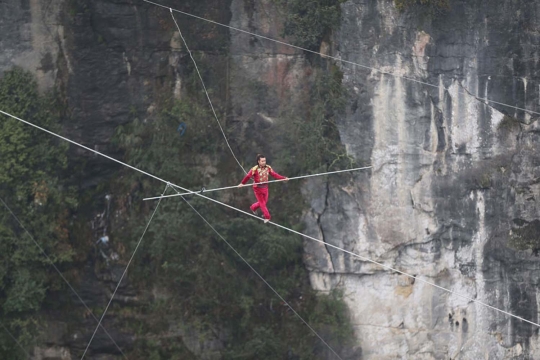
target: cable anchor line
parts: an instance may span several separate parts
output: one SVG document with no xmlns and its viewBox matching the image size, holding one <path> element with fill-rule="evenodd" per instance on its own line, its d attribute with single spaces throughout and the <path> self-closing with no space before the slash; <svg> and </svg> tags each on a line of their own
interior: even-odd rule
<svg viewBox="0 0 540 360">
<path fill-rule="evenodd" d="M 50 257 L 45 251 L 39 244 L 32 235 L 26 228 L 20 219 L 16 215 L 13 211 L 1 197 L 0 201 L 3 205 L 9 212 L 19 225 L 25 232 L 32 241 L 45 257 L 49 263 L 56 271 L 62 279 L 75 295 L 77 298 L 92 317 L 98 324 L 109 338 L 125 359 L 129 359 L 127 357 L 120 347 L 103 325 L 99 323 L 99 321 L 92 311 L 81 297 L 74 288 L 59 270 Z"/>
<path fill-rule="evenodd" d="M 222 133 L 228 147 L 231 153 L 239 166 L 241 167 L 245 174 L 247 174 L 246 170 L 245 170 L 236 157 L 230 145 L 226 135 L 222 127 L 215 110 L 206 87 L 199 69 L 190 49 L 189 48 L 185 39 L 176 20 L 174 16 L 173 9 L 169 8 L 171 16 L 179 32 L 181 38 L 185 45 L 188 52 L 193 63 L 207 98 L 214 116 Z"/>
<path fill-rule="evenodd" d="M 7 333 L 12 340 L 14 340 L 14 341 L 24 353 L 26 356 L 28 360 L 30 360 L 33 358 L 17 339 L 9 330 L 4 324 L 1 320 L 0 322 L 0 325 Z"/>
<path fill-rule="evenodd" d="M 155 179 L 167 185 L 162 195 L 164 195 L 167 189 L 171 188 L 177 192 L 176 187 L 184 191 L 190 191 L 187 189 L 181 187 L 161 178 L 116 159 L 55 133 L 4 111 L 0 110 L 0 113 L 5 115 L 60 139 L 84 149 L 90 152 L 108 159 L 112 161 Z M 128 268 L 156 212 L 160 203 L 159 201 L 151 217 L 123 274 L 108 304 L 99 321 L 97 319 L 91 311 L 93 317 L 98 321 L 98 325 L 95 330 L 80 360 L 82 360 L 89 348 L 98 328 L 100 327 L 110 336 L 103 326 L 102 323 L 103 319 Z M 297 315 L 336 356 L 341 360 L 341 358 L 307 322 L 289 305 L 292 311 L 296 313 Z M 246 260 L 242 258 L 240 254 L 233 248 L 233 249 L 264 282 L 276 293 L 278 297 L 283 298 L 265 281 Z M 191 205 L 189 202 L 182 197 L 194 210 L 204 221 L 208 223 Z M 227 243 L 228 243 L 219 233 L 217 234 Z M 198 194 L 200 197 L 210 199 L 205 196 Z M 122 354 L 124 353 L 118 348 Z M 111 340 L 114 341 L 111 336 Z M 287 302 L 283 299 L 286 304 Z M 59 274 L 63 277 L 61 273 Z"/>
<path fill-rule="evenodd" d="M 305 325 L 318 337 L 323 344 L 327 346 L 330 350 L 339 360 L 343 360 L 338 354 L 299 314 L 292 307 L 247 261 L 241 255 L 209 222 L 186 200 L 184 196 L 180 197 L 192 208 L 195 213 L 199 215 L 222 240 L 237 254 L 258 277 L 278 296 Z M 218 119 L 203 80 L 201 76 L 194 58 L 193 57 L 191 52 L 187 46 L 187 43 L 181 33 L 180 28 L 173 14 L 172 8 L 170 9 L 170 13 L 187 48 L 191 58 L 194 64 L 211 107 L 217 122 L 222 132 L 224 138 L 234 158 L 245 174 L 247 174 L 247 172 L 240 163 L 236 157 L 230 145 Z M 198 193 L 201 194 L 207 190 L 203 185 Z M 178 190 L 174 187 L 171 188 L 178 194 L 179 194 Z M 162 196 L 159 200 L 161 201 L 164 194 Z"/>
<path fill-rule="evenodd" d="M 331 351 L 339 360 L 343 360 L 333 348 L 309 325 L 292 307 L 248 262 L 241 255 L 212 225 L 185 199 L 182 195 L 181 197 L 193 210 L 197 214 L 207 223 L 210 227 L 250 268 L 271 290 L 275 293 L 308 328 L 320 339 L 322 343 L 328 347 Z M 213 112 L 217 122 L 222 132 L 224 138 L 234 158 L 246 175 L 247 173 L 236 157 L 230 145 L 218 119 L 203 80 L 201 76 L 194 58 L 193 57 L 182 34 L 174 16 L 172 9 L 170 7 L 170 12 L 173 19 L 184 42 L 196 69 Z M 200 195 L 207 190 L 203 185 L 199 193 Z M 178 190 L 174 187 L 171 188 L 178 194 L 179 194 Z M 160 201 L 163 200 L 161 196 Z"/>
<path fill-rule="evenodd" d="M 440 86 L 406 76 L 396 74 L 372 67 L 336 57 L 285 42 L 265 36 L 254 33 L 238 28 L 208 19 L 189 13 L 175 9 L 169 7 L 149 0 L 141 0 L 147 3 L 194 18 L 233 30 L 273 42 L 301 50 L 321 56 L 321 57 L 338 61 L 344 64 L 348 64 L 377 72 L 384 75 L 388 75 L 436 88 Z M 492 100 L 474 95 L 470 92 L 457 91 L 458 93 L 472 96 L 479 102 L 485 105 L 488 105 L 484 102 L 489 102 L 503 106 L 527 112 L 533 114 L 540 115 L 540 112 L 535 111 L 525 108 L 523 108 Z M 442 87 L 447 91 L 448 91 L 447 87 Z"/>
<path fill-rule="evenodd" d="M 272 180 L 264 182 L 248 184 L 244 186 L 252 186 L 261 184 L 265 184 L 277 182 L 282 182 L 290 180 L 295 180 L 304 178 L 320 176 L 346 172 L 350 172 L 360 170 L 369 169 L 373 166 L 368 166 L 366 167 L 360 167 L 351 169 L 347 169 L 329 172 L 293 177 L 286 179 Z M 220 191 L 222 190 L 238 188 L 238 184 L 234 186 L 230 186 L 218 188 L 211 189 L 207 189 L 203 186 L 200 191 L 190 191 L 188 192 L 169 195 L 145 198 L 143 200 L 145 201 L 150 200 L 154 200 L 171 197 L 191 195 L 198 193 L 201 194 L 204 192 L 208 193 L 209 192 Z"/>
<path fill-rule="evenodd" d="M 139 247 L 158 209 L 161 202 L 158 202 L 138 242 L 127 264 L 125 269 L 122 274 L 108 303 L 99 321 L 97 326 L 94 331 L 91 338 L 88 343 L 81 358 L 83 360 L 98 330 L 101 325 L 104 318 L 126 274 L 131 263 L 134 258 Z M 170 186 L 171 188 L 171 185 L 168 181 L 162 194 L 164 194 Z"/>
</svg>

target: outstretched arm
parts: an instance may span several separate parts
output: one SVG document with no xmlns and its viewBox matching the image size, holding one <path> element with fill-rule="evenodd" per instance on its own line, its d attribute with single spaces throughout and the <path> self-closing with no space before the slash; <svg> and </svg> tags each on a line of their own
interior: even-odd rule
<svg viewBox="0 0 540 360">
<path fill-rule="evenodd" d="M 270 172 L 269 173 L 272 177 L 278 180 L 283 179 L 289 180 L 288 179 L 288 178 L 279 174 L 276 172 L 271 168 Z"/>
<path fill-rule="evenodd" d="M 242 187 L 253 175 L 253 174 L 252 170 L 250 170 L 247 175 L 246 175 L 238 186 L 238 187 Z"/>
</svg>

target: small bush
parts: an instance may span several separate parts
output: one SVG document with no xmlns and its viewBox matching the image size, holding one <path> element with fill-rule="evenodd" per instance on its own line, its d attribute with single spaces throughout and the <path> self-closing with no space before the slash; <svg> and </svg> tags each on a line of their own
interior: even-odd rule
<svg viewBox="0 0 540 360">
<path fill-rule="evenodd" d="M 285 16 L 284 27 L 284 36 L 292 36 L 296 45 L 316 51 L 318 51 L 323 38 L 327 35 L 340 24 L 341 10 L 340 6 L 346 0 L 274 0 L 283 10 Z"/>
<path fill-rule="evenodd" d="M 502 120 L 501 120 L 497 126 L 497 130 L 503 133 L 508 133 L 512 131 L 520 128 L 520 122 L 515 118 L 508 115 L 505 115 Z"/>
<path fill-rule="evenodd" d="M 533 250 L 534 254 L 538 256 L 540 249 L 540 220 L 537 219 L 530 222 L 525 222 L 518 227 L 513 227 L 510 233 L 510 246 L 517 250 Z"/>
</svg>

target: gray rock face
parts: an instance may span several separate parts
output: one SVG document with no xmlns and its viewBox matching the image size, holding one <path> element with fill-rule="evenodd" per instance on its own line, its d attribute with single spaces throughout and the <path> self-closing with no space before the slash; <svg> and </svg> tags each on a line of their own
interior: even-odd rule
<svg viewBox="0 0 540 360">
<path fill-rule="evenodd" d="M 34 73 L 37 78 L 41 91 L 49 90 L 54 86 L 58 73 L 57 61 L 64 53 L 64 37 L 65 29 L 61 21 L 61 11 L 64 1 L 52 1 L 24 0 L 22 1 L 4 1 L 0 3 L 0 50 L 0 77 L 5 70 L 10 69 L 14 66 L 19 66 Z"/>
<path fill-rule="evenodd" d="M 335 40 L 341 58 L 397 75 L 393 76 L 344 64 L 345 83 L 351 95 L 347 116 L 339 123 L 342 141 L 357 160 L 374 165 L 370 174 L 356 174 L 351 181 L 331 178 L 324 211 L 316 210 L 323 199 L 311 192 L 313 211 L 326 241 L 448 289 L 537 323 L 540 261 L 528 252 L 517 252 L 507 247 L 514 218 L 531 222 L 539 217 L 538 197 L 538 115 L 477 99 L 484 98 L 540 112 L 538 45 L 540 38 L 537 1 L 451 2 L 451 12 L 432 21 L 419 18 L 412 13 L 399 14 L 390 1 L 353 1 L 343 4 L 342 26 Z M 322 290 L 337 286 L 343 287 L 352 313 L 358 339 L 365 359 L 483 359 L 538 358 L 540 354 L 538 328 L 455 295 L 332 250 L 310 249 L 309 258 L 332 258 L 331 265 L 323 261 L 309 261 L 314 286 Z M 435 85 L 430 86 L 409 80 L 405 77 Z M 315 227 L 309 215 L 306 222 Z"/>
<path fill-rule="evenodd" d="M 249 139 L 243 158 L 247 163 L 252 164 L 256 153 L 275 154 L 282 143 L 282 132 L 287 130 L 287 120 L 280 117 L 280 110 L 287 106 L 297 106 L 303 95 L 307 93 L 312 75 L 312 67 L 300 50 L 237 31 L 230 30 L 230 38 L 231 103 L 235 120 L 241 124 L 238 132 L 245 138 Z M 255 1 L 233 0 L 231 4 L 231 26 L 242 29 L 273 39 L 281 38 L 282 24 L 274 20 L 282 17 L 275 2 L 271 0 Z M 270 155 L 269 162 L 276 164 Z"/>
<path fill-rule="evenodd" d="M 116 1 L 74 1 L 66 5 L 64 21 L 68 29 L 65 41 L 69 50 L 68 56 L 72 65 L 63 80 L 67 102 L 71 112 L 71 121 L 65 124 L 65 131 L 71 135 L 74 140 L 83 142 L 94 149 L 110 154 L 119 155 L 112 152 L 114 148 L 108 145 L 116 127 L 131 121 L 136 117 L 144 120 L 151 116 L 158 93 L 166 89 L 169 94 L 170 83 L 175 78 L 169 63 L 172 58 L 170 47 L 171 34 L 161 23 L 169 14 L 152 7 L 130 1 L 114 0 Z M 78 158 L 85 158 L 89 159 L 88 176 L 85 181 L 89 186 L 100 181 L 100 177 L 116 169 L 103 159 L 90 156 L 85 150 L 75 150 Z"/>
</svg>

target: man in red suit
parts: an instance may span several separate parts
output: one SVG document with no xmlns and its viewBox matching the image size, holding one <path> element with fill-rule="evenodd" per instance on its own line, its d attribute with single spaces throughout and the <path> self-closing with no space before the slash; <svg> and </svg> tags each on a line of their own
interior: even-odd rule
<svg viewBox="0 0 540 360">
<path fill-rule="evenodd" d="M 257 165 L 250 169 L 248 173 L 237 187 L 242 187 L 253 176 L 255 184 L 268 181 L 269 175 L 276 179 L 286 179 L 288 182 L 288 178 L 280 175 L 273 170 L 270 165 L 266 165 L 266 159 L 264 155 L 258 153 L 257 158 Z M 261 208 L 265 219 L 263 223 L 267 223 L 271 217 L 266 205 L 268 198 L 268 183 L 265 184 L 253 185 L 254 193 L 257 201 L 249 207 L 254 214 L 257 214 L 257 209 Z"/>
</svg>

